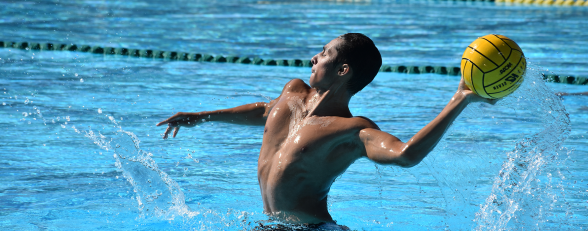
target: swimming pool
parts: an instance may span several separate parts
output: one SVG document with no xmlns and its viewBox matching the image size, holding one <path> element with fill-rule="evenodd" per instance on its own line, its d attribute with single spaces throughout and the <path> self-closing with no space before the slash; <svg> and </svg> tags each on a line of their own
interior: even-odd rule
<svg viewBox="0 0 588 231">
<path fill-rule="evenodd" d="M 40 3 L 19 2 L 6 4 L 0 15 L 7 15 L 0 24 L 6 38 L 16 41 L 55 42 L 182 51 L 289 59 L 310 57 L 335 36 L 350 31 L 362 32 L 372 37 L 382 52 L 385 64 L 457 64 L 465 46 L 478 36 L 493 33 L 504 34 L 518 41 L 528 58 L 532 68 L 524 89 L 495 107 L 470 107 L 455 123 L 442 142 L 421 165 L 410 169 L 378 167 L 366 160 L 358 161 L 334 183 L 329 199 L 329 208 L 335 220 L 356 230 L 491 229 L 586 229 L 588 198 L 587 147 L 586 96 L 565 96 L 562 101 L 549 92 L 583 92 L 587 87 L 548 83 L 544 90 L 536 69 L 576 75 L 587 75 L 587 41 L 579 39 L 586 36 L 586 10 L 582 8 L 507 7 L 484 3 L 373 1 L 368 3 L 340 4 L 316 1 L 285 1 L 262 5 L 255 1 L 226 1 L 220 2 L 176 1 L 164 4 L 145 1 L 115 2 L 65 1 L 45 1 Z M 173 229 L 222 230 L 251 229 L 259 223 L 272 224 L 263 213 L 256 175 L 257 156 L 261 145 L 262 128 L 213 123 L 182 130 L 178 138 L 164 141 L 159 138 L 164 129 L 153 125 L 175 112 L 218 109 L 276 97 L 289 79 L 300 78 L 307 81 L 309 69 L 301 68 L 191 62 L 178 62 L 72 52 L 44 52 L 0 49 L 1 129 L 0 170 L 0 227 L 7 230 L 64 229 Z M 406 140 L 434 117 L 445 105 L 457 87 L 457 77 L 430 74 L 412 75 L 380 72 L 373 83 L 353 99 L 350 106 L 354 114 L 370 117 L 384 130 Z M 139 149 L 148 153 L 136 159 L 156 168 L 150 170 L 129 160 L 137 153 L 130 132 L 140 141 Z M 135 187 L 124 178 L 125 173 L 134 178 Z M 511 164 L 518 166 L 519 174 L 509 172 Z M 176 206 L 158 213 L 154 206 L 165 208 Z M 557 138 L 566 138 L 559 150 Z"/>
</svg>

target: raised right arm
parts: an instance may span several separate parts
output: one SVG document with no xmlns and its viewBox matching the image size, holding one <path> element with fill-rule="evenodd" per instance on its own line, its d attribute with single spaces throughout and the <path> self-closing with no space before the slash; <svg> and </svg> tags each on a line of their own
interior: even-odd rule
<svg viewBox="0 0 588 231">
<path fill-rule="evenodd" d="M 440 114 L 405 143 L 392 135 L 373 128 L 367 128 L 360 131 L 359 136 L 361 140 L 365 145 L 366 155 L 369 159 L 381 164 L 392 164 L 404 167 L 411 167 L 421 162 L 434 148 L 454 121 L 470 102 L 484 102 L 492 104 L 496 103 L 496 100 L 485 99 L 474 94 L 465 84 L 462 77 L 458 90 Z"/>
</svg>

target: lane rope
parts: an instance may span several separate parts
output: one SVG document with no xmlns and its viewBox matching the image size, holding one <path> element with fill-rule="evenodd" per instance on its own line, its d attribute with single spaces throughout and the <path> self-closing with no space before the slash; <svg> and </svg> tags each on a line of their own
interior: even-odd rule
<svg viewBox="0 0 588 231">
<path fill-rule="evenodd" d="M 573 7 L 580 7 L 584 6 L 584 7 L 588 6 L 588 0 L 534 0 L 495 0 L 496 5 L 508 5 L 506 6 L 515 5 L 522 5 L 529 6 L 527 5 L 542 6 L 550 6 Z"/>
<path fill-rule="evenodd" d="M 247 57 L 227 56 L 196 53 L 142 49 L 136 49 L 105 47 L 84 45 L 66 44 L 40 43 L 16 42 L 0 41 L 0 48 L 11 48 L 27 50 L 33 50 L 86 52 L 95 54 L 116 55 L 161 59 L 173 61 L 191 61 L 206 62 L 229 63 L 248 64 L 272 66 L 311 67 L 312 65 L 311 60 L 292 59 L 288 60 L 276 59 L 264 59 L 257 57 L 251 58 Z M 420 66 L 398 65 L 382 65 L 379 72 L 391 72 L 413 74 L 422 74 L 427 73 L 456 76 L 460 75 L 460 67 L 452 66 Z M 588 78 L 579 76 L 549 74 L 542 73 L 544 80 L 551 82 L 584 85 L 588 84 Z"/>
<path fill-rule="evenodd" d="M 567 7 L 584 7 L 588 6 L 588 0 L 429 0 L 427 1 L 446 2 L 493 2 L 497 5 L 502 6 L 546 6 Z"/>
</svg>

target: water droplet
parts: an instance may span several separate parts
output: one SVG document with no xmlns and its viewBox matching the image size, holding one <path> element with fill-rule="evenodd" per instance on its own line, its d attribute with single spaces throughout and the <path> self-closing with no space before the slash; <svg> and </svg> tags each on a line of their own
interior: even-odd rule
<svg viewBox="0 0 588 231">
<path fill-rule="evenodd" d="M 28 104 L 30 102 L 28 98 L 23 102 L 26 104 Z"/>
<path fill-rule="evenodd" d="M 82 79 L 81 77 L 80 82 L 84 82 L 83 77 Z M 77 77 L 77 74 L 76 75 Z"/>
<path fill-rule="evenodd" d="M 21 114 L 26 117 L 27 115 L 28 117 L 28 113 L 24 112 Z"/>
<path fill-rule="evenodd" d="M 98 111 L 99 114 L 103 113 L 102 112 L 101 108 L 99 108 Z"/>
<path fill-rule="evenodd" d="M 78 73 L 75 73 L 76 78 L 78 75 Z"/>
</svg>

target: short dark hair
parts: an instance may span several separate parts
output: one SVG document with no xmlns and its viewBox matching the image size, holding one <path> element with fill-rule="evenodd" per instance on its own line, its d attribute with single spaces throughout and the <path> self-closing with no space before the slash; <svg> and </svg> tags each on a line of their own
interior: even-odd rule
<svg viewBox="0 0 588 231">
<path fill-rule="evenodd" d="M 381 54 L 373 42 L 370 38 L 360 33 L 349 33 L 339 36 L 338 38 L 343 40 L 336 49 L 338 53 L 337 62 L 347 64 L 353 69 L 353 75 L 347 84 L 347 89 L 351 95 L 354 95 L 370 83 L 376 76 L 382 64 Z"/>
</svg>

